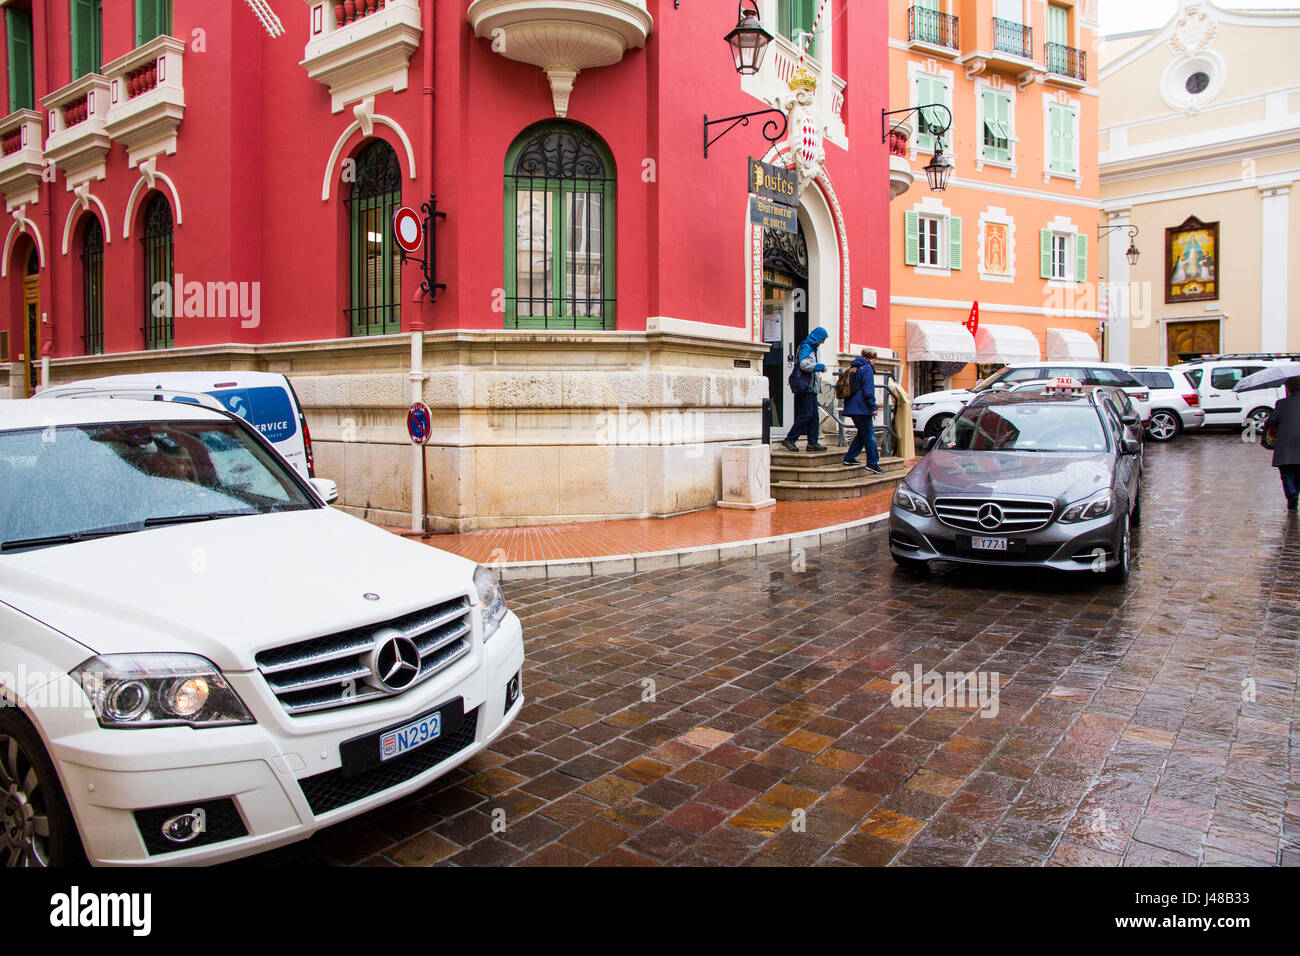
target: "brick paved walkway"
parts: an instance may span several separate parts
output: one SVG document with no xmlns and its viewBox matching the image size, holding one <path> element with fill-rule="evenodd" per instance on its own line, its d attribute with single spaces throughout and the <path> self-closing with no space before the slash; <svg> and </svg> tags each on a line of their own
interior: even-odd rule
<svg viewBox="0 0 1300 956">
<path fill-rule="evenodd" d="M 634 576 L 515 584 L 506 594 L 525 622 L 527 706 L 518 725 L 496 747 L 417 796 L 257 861 L 422 865 L 865 864 L 1300 864 L 1300 764 L 1293 755 L 1300 634 L 1300 522 L 1285 515 L 1279 483 L 1263 452 L 1228 435 L 1207 435 L 1149 448 L 1144 521 L 1133 579 L 1125 586 L 999 569 L 917 576 L 895 569 L 876 537 L 816 552 L 802 573 L 778 557 Z M 893 707 L 891 674 L 921 671 L 998 672 L 1001 683 L 996 717 L 965 707 Z"/>
</svg>

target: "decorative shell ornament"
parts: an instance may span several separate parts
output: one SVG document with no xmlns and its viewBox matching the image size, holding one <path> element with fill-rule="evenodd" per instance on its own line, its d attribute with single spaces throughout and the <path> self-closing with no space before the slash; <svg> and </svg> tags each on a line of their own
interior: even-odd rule
<svg viewBox="0 0 1300 956">
<path fill-rule="evenodd" d="M 1210 47 L 1217 37 L 1218 23 L 1208 12 L 1198 5 L 1188 6 L 1182 17 L 1177 21 L 1169 40 L 1170 48 L 1177 54 L 1187 56 L 1200 52 Z"/>
</svg>

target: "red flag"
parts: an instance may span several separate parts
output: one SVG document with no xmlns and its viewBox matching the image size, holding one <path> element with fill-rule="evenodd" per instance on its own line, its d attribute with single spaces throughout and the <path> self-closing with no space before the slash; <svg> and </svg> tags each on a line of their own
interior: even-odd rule
<svg viewBox="0 0 1300 956">
<path fill-rule="evenodd" d="M 979 310 L 978 301 L 974 301 L 968 319 L 964 326 L 975 336 L 979 326 Z"/>
</svg>

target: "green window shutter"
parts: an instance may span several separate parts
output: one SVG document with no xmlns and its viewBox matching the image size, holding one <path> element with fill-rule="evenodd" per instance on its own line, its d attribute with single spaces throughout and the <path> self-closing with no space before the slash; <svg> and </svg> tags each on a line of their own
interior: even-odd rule
<svg viewBox="0 0 1300 956">
<path fill-rule="evenodd" d="M 100 0 L 71 0 L 71 32 L 72 76 L 76 79 L 90 73 L 97 73 L 101 67 L 100 58 Z"/>
<path fill-rule="evenodd" d="M 1078 175 L 1078 164 L 1076 144 L 1076 132 L 1077 116 L 1073 112 L 1062 109 L 1061 114 L 1062 140 L 1062 169 L 1072 175 Z"/>
<path fill-rule="evenodd" d="M 919 262 L 919 214 L 914 211 L 907 211 L 904 218 L 905 258 L 905 265 L 916 266 Z"/>
<path fill-rule="evenodd" d="M 1076 244 L 1076 263 L 1075 282 L 1086 283 L 1088 279 L 1088 240 L 1086 234 L 1077 234 L 1075 238 Z"/>
<path fill-rule="evenodd" d="M 1051 3 L 1048 12 L 1048 42 L 1064 45 L 1069 45 L 1069 14 L 1067 9 Z"/>
<path fill-rule="evenodd" d="M 949 268 L 955 270 L 962 270 L 962 248 L 961 244 L 962 234 L 962 220 L 958 217 L 950 217 L 948 221 L 949 231 Z"/>
<path fill-rule="evenodd" d="M 987 142 L 988 137 L 996 135 L 996 124 L 996 108 L 993 91 L 984 90 L 981 94 L 982 121 L 984 125 L 980 132 L 981 154 L 986 158 L 997 158 L 997 151 L 995 147 Z"/>
<path fill-rule="evenodd" d="M 1011 106 L 1011 96 L 1003 94 L 999 96 L 998 114 L 999 120 L 1008 134 L 1009 139 L 1008 152 L 1008 161 L 1010 158 L 1010 142 L 1018 141 L 1014 128 L 1014 117 Z"/>
<path fill-rule="evenodd" d="M 916 78 L 916 96 L 915 105 L 920 106 L 931 103 L 936 101 L 932 98 L 931 77 L 919 74 Z M 928 133 L 922 133 L 919 121 L 915 139 L 918 150 L 925 152 L 933 152 L 934 146 L 934 137 Z M 930 120 L 929 111 L 922 111 L 918 116 L 918 120 L 923 119 L 928 126 Z"/>
<path fill-rule="evenodd" d="M 171 32 L 171 0 L 136 0 L 136 46 L 142 45 L 159 36 Z"/>
<path fill-rule="evenodd" d="M 1055 106 L 1049 106 L 1049 169 L 1053 172 L 1062 172 L 1062 139 L 1063 135 L 1061 110 Z"/>
<path fill-rule="evenodd" d="M 1051 279 L 1052 275 L 1052 232 L 1043 228 L 1040 232 L 1040 277 L 1044 279 Z"/>
<path fill-rule="evenodd" d="M 6 11 L 6 30 L 8 41 L 8 59 L 10 90 L 10 112 L 20 109 L 34 109 L 34 66 L 31 16 L 29 12 L 8 7 Z"/>
</svg>

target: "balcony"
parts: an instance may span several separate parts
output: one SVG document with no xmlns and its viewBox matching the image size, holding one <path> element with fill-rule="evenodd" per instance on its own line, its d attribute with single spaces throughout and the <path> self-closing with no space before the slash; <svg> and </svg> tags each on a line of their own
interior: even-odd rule
<svg viewBox="0 0 1300 956">
<path fill-rule="evenodd" d="M 493 50 L 510 59 L 539 67 L 546 72 L 551 89 L 555 116 L 567 115 L 569 99 L 580 70 L 612 65 L 621 61 L 628 50 L 643 47 L 653 27 L 653 20 L 643 0 L 474 0 L 468 7 L 468 18 L 476 36 L 491 40 Z"/>
<path fill-rule="evenodd" d="M 105 116 L 104 131 L 109 138 L 126 146 L 129 166 L 134 169 L 142 162 L 164 153 L 170 155 L 176 153 L 178 132 L 185 110 L 182 63 L 186 43 L 173 37 L 162 35 L 104 66 L 103 73 L 109 83 L 109 105 Z"/>
<path fill-rule="evenodd" d="M 1045 70 L 1033 60 L 1032 28 L 1024 24 L 993 17 L 989 33 L 980 35 L 979 48 L 962 58 L 968 79 L 987 71 L 993 71 L 1013 75 L 1019 88 L 1023 89 L 1036 80 Z"/>
<path fill-rule="evenodd" d="M 44 164 L 43 150 L 43 122 L 41 114 L 33 110 L 21 109 L 10 114 L 0 121 L 0 192 L 4 193 L 7 211 L 12 212 L 19 207 L 35 203 L 38 199 Z"/>
<path fill-rule="evenodd" d="M 917 177 L 912 170 L 908 159 L 912 129 L 910 124 L 905 121 L 894 124 L 889 131 L 887 139 L 888 145 L 890 177 L 890 201 L 906 192 Z"/>
<path fill-rule="evenodd" d="M 301 64 L 310 77 L 328 87 L 333 112 L 338 113 L 349 105 L 386 92 L 399 92 L 407 89 L 409 61 L 419 44 L 422 32 L 419 0 L 306 0 L 310 5 L 310 35 Z"/>
<path fill-rule="evenodd" d="M 960 48 L 959 18 L 924 7 L 913 6 L 908 9 L 908 36 L 909 46 L 914 49 L 948 57 L 956 55 Z"/>
<path fill-rule="evenodd" d="M 1054 82 L 1077 88 L 1085 87 L 1087 80 L 1087 55 L 1085 51 L 1056 43 L 1046 43 L 1045 48 L 1045 61 L 1047 74 Z"/>
<path fill-rule="evenodd" d="M 100 74 L 89 74 L 42 98 L 42 106 L 46 107 L 49 131 L 45 143 L 45 154 L 64 174 L 69 192 L 85 182 L 104 179 L 106 175 L 106 160 L 112 141 L 106 130 L 111 88 L 109 80 Z"/>
</svg>

